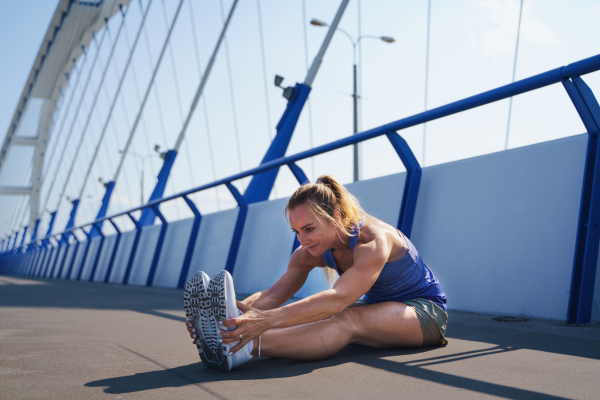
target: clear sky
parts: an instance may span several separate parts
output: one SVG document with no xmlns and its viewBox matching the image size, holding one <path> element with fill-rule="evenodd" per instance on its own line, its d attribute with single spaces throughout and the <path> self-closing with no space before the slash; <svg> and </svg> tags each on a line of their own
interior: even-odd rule
<svg viewBox="0 0 600 400">
<path fill-rule="evenodd" d="M 361 75 L 361 126 L 364 130 L 509 83 L 512 79 L 520 2 L 516 0 L 432 0 L 427 101 L 425 101 L 427 10 L 427 0 L 352 0 L 339 26 L 354 36 L 361 34 L 393 36 L 397 41 L 393 44 L 364 39 L 359 59 Z M 205 92 L 204 102 L 197 108 L 172 174 L 167 195 L 259 165 L 286 104 L 272 81 L 275 73 L 285 77 L 284 86 L 303 81 L 307 67 L 316 53 L 327 29 L 307 25 L 312 17 L 331 22 L 340 1 L 336 0 L 241 0 L 231 24 L 226 47 L 221 50 Z M 222 24 L 220 1 L 185 0 L 169 46 L 134 141 L 134 151 L 145 157 L 151 155 L 155 143 L 165 149 L 173 146 L 199 81 L 197 58 L 204 69 Z M 515 77 L 520 79 L 600 53 L 600 4 L 592 0 L 524 0 L 521 34 Z M 136 76 L 129 74 L 98 158 L 84 191 L 84 199 L 78 222 L 92 218 L 97 211 L 103 190 L 97 179 L 112 180 L 124 144 L 166 34 L 166 21 L 172 21 L 178 0 L 155 0 L 148 15 L 148 29 L 134 57 Z M 332 42 L 288 150 L 288 155 L 350 135 L 352 131 L 352 49 L 347 37 L 337 33 Z M 427 124 L 425 152 L 423 148 L 423 125 L 400 132 L 407 140 L 421 164 L 432 165 L 504 150 L 507 131 L 508 100 Z M 56 1 L 4 1 L 0 20 L 0 88 L 0 138 L 4 137 L 23 87 L 56 6 Z M 561 86 L 554 86 L 514 98 L 508 148 L 512 148 L 576 134 L 585 131 Z M 77 197 L 105 117 L 129 52 L 121 38 L 91 121 L 76 168 L 67 186 L 67 195 Z M 63 167 L 51 163 L 48 174 L 60 174 L 46 208 L 54 210 L 70 163 L 88 113 L 85 109 L 94 100 L 95 88 L 83 96 L 84 107 L 75 120 L 74 106 L 57 117 L 67 128 L 74 120 L 75 134 L 66 147 L 57 131 L 53 135 L 59 154 L 64 153 Z M 365 143 L 362 168 L 364 179 L 400 172 L 404 169 L 384 137 Z M 310 179 L 327 172 L 345 182 L 352 181 L 351 148 L 347 148 L 300 163 Z M 125 160 L 126 172 L 119 180 L 110 213 L 140 204 L 141 164 L 135 156 Z M 211 192 L 194 197 L 203 213 L 236 204 L 224 190 L 217 197 Z M 144 195 L 147 200 L 161 162 L 153 156 L 144 165 Z M 288 196 L 297 184 L 288 170 L 281 170 L 273 197 Z M 140 13 L 137 0 L 126 18 L 129 42 L 133 41 L 139 25 Z M 168 218 L 187 216 L 185 206 L 164 205 Z M 65 224 L 70 204 L 64 199 L 59 205 L 58 227 Z M 600 73 L 583 77 L 596 93 L 600 93 Z M 109 24 L 112 36 L 116 35 L 121 20 L 118 15 Z M 92 86 L 99 83 L 103 61 L 93 71 Z M 108 59 L 110 44 L 108 39 L 99 52 L 102 60 Z M 82 80 L 89 74 L 89 64 L 82 69 Z M 261 52 L 261 27 L 264 40 L 264 59 Z M 232 1 L 222 0 L 225 13 Z M 243 190 L 248 181 L 236 183 Z"/>
</svg>

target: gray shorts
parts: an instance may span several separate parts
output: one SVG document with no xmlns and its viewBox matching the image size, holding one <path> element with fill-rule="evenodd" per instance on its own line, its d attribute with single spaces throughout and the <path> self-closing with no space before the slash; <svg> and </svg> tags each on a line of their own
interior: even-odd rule
<svg viewBox="0 0 600 400">
<path fill-rule="evenodd" d="M 446 312 L 433 302 L 429 300 L 421 298 L 416 298 L 414 299 L 406 300 L 402 302 L 414 310 L 420 322 L 423 335 L 423 343 L 422 347 L 430 347 L 440 345 L 446 345 L 447 341 L 444 337 L 447 324 L 448 316 Z M 362 298 L 356 301 L 363 305 L 370 305 L 367 301 Z"/>
</svg>

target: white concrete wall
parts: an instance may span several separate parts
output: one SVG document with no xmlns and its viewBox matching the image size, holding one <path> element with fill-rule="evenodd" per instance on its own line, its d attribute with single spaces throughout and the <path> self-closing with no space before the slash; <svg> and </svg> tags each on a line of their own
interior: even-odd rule
<svg viewBox="0 0 600 400">
<path fill-rule="evenodd" d="M 103 282 L 105 278 L 107 273 L 110 260 L 116 241 L 116 235 L 110 235 L 112 236 L 105 237 L 102 252 L 98 261 L 97 269 L 93 280 L 96 281 Z"/>
<path fill-rule="evenodd" d="M 193 225 L 194 218 L 172 222 L 168 225 L 155 276 L 153 285 L 156 286 L 176 288 L 178 283 L 189 241 L 189 239 Z"/>
<path fill-rule="evenodd" d="M 545 318 L 565 319 L 570 285 L 587 137 L 583 135 L 427 168 L 423 175 L 412 238 L 415 245 L 440 282 L 448 297 L 448 308 L 480 312 L 532 315 Z"/>
<path fill-rule="evenodd" d="M 491 313 L 526 315 L 565 320 L 568 300 L 587 140 L 587 134 L 440 165 L 424 168 L 411 239 L 440 282 L 447 295 L 449 309 Z M 268 288 L 286 270 L 294 239 L 283 212 L 286 198 L 250 205 L 234 273 L 237 293 L 250 293 Z M 234 209 L 203 216 L 188 276 L 202 269 L 210 276 L 225 268 L 238 210 Z M 360 200 L 367 212 L 388 223 L 396 226 L 406 174 L 401 173 L 348 185 L 348 189 Z M 154 283 L 158 286 L 177 287 L 193 221 L 188 219 L 169 224 Z M 145 285 L 161 226 L 144 227 L 130 278 L 130 284 Z M 135 231 L 123 233 L 109 282 L 121 283 L 128 262 Z M 302 298 L 329 287 L 321 271 L 315 269 L 297 295 Z M 103 281 L 114 248 L 115 236 L 106 237 L 95 280 Z M 75 256 L 71 244 L 66 251 L 64 277 L 72 258 L 76 257 L 70 279 L 76 278 L 87 243 L 82 241 Z M 596 276 L 596 294 L 594 299 L 593 320 L 600 323 L 600 272 Z M 87 277 L 95 255 L 90 255 L 82 276 Z M 40 264 L 48 264 L 56 255 L 49 250 Z"/>
<path fill-rule="evenodd" d="M 138 246 L 134 259 L 129 279 L 129 284 L 145 286 L 146 284 L 154 254 L 162 225 L 153 225 L 144 227 L 143 226 Z"/>
<path fill-rule="evenodd" d="M 53 272 L 54 263 L 56 259 L 58 253 L 58 249 L 55 247 L 53 248 L 52 248 L 51 252 L 44 274 L 45 277 L 50 277 Z"/>
<path fill-rule="evenodd" d="M 59 246 L 58 251 L 57 257 L 56 257 L 54 270 L 52 274 L 52 278 L 57 278 L 60 273 L 60 266 L 61 266 L 67 251 L 68 247 L 67 245 L 62 245 L 64 246 Z"/>
<path fill-rule="evenodd" d="M 103 239 L 99 236 L 96 236 L 89 239 L 88 243 L 89 249 L 87 252 L 86 257 L 84 261 L 82 261 L 83 264 L 81 268 L 83 269 L 81 276 L 81 280 L 87 281 L 91 279 L 90 278 L 94 264 L 95 263 L 99 248 L 101 239 Z"/>
<path fill-rule="evenodd" d="M 215 213 L 209 214 L 203 216 L 193 256 L 188 274 L 188 278 L 192 276 L 199 271 L 204 271 L 211 277 L 225 268 L 238 213 L 238 208 Z"/>
<path fill-rule="evenodd" d="M 66 253 L 65 257 L 63 261 L 62 269 L 60 272 L 60 278 L 62 279 L 66 279 L 68 274 L 68 269 L 74 255 L 75 249 L 76 244 L 69 244 L 67 247 Z"/>
<path fill-rule="evenodd" d="M 233 275 L 235 288 L 237 293 L 253 293 L 268 288 L 285 272 L 291 253 L 294 241 L 294 235 L 284 215 L 284 210 L 286 203 L 286 199 L 279 199 L 274 201 L 251 204 L 249 207 Z"/>
<path fill-rule="evenodd" d="M 115 258 L 113 268 L 110 275 L 109 282 L 114 283 L 122 283 L 125 274 L 131 251 L 135 237 L 135 230 L 122 233 L 120 239 L 119 244 Z"/>
<path fill-rule="evenodd" d="M 75 253 L 73 262 L 71 272 L 68 279 L 76 280 L 79 274 L 79 271 L 82 266 L 83 259 L 85 252 L 85 250 L 88 244 L 87 240 L 80 241 Z M 69 269 L 69 265 L 66 265 L 65 268 Z"/>
</svg>

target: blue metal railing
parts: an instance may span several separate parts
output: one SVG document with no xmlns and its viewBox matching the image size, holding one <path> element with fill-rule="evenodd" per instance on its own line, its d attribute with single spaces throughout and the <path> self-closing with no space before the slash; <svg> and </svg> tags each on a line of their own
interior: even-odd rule
<svg viewBox="0 0 600 400">
<path fill-rule="evenodd" d="M 430 110 L 342 139 L 287 157 L 283 157 L 264 163 L 259 166 L 237 174 L 169 196 L 150 201 L 146 204 L 68 229 L 61 233 L 48 235 L 36 242 L 48 243 L 49 238 L 62 238 L 79 229 L 87 233 L 84 228 L 100 227 L 107 219 L 117 230 L 117 242 L 114 247 L 105 282 L 112 270 L 121 233 L 113 219 L 122 216 L 128 216 L 136 226 L 136 236 L 123 282 L 128 283 L 142 229 L 131 213 L 151 208 L 163 222 L 160 238 L 164 240 L 164 230 L 167 224 L 159 209 L 160 204 L 182 197 L 196 216 L 178 286 L 182 287 L 188 272 L 201 217 L 199 212 L 187 196 L 197 192 L 225 185 L 236 199 L 241 212 L 247 212 L 247 203 L 231 182 L 288 165 L 301 184 L 305 176 L 295 162 L 381 136 L 386 135 L 402 160 L 408 171 L 402 202 L 398 227 L 409 235 L 413 220 L 421 174 L 421 169 L 405 141 L 398 135 L 397 131 L 561 82 L 564 86 L 589 133 L 588 149 L 582 196 L 570 299 L 568 322 L 586 323 L 590 321 L 593 288 L 588 282 L 594 282 L 600 237 L 600 167 L 596 162 L 599 147 L 598 134 L 600 127 L 600 106 L 580 76 L 600 70 L 600 54 L 571 64 Z M 39 276 L 57 248 L 49 249 L 46 245 L 28 266 L 27 274 Z M 227 269 L 231 271 L 235 262 L 235 253 L 241 237 L 243 225 L 235 229 Z M 23 261 L 21 256 L 17 261 L 13 256 L 8 266 L 0 265 L 0 272 L 18 272 Z M 162 245 L 162 240 L 156 249 L 147 283 L 151 286 Z M 21 253 L 28 245 L 23 245 L 4 252 L 4 257 Z M 67 276 L 71 275 L 75 253 Z M 60 266 L 57 277 L 62 276 L 62 270 L 65 266 Z M 65 263 L 66 252 L 61 264 Z M 49 250 L 51 254 L 44 254 Z"/>
</svg>

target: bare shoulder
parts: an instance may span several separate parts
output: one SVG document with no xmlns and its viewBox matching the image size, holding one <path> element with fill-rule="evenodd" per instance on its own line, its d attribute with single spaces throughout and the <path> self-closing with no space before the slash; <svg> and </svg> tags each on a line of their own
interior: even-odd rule
<svg viewBox="0 0 600 400">
<path fill-rule="evenodd" d="M 407 248 L 407 244 L 398 232 L 396 228 L 376 218 L 372 218 L 364 221 L 360 234 L 358 242 L 359 245 L 367 245 L 370 247 L 383 247 L 388 255 L 389 262 L 390 260 Z"/>
<path fill-rule="evenodd" d="M 378 219 L 374 218 L 371 218 L 364 221 L 360 234 L 358 243 L 368 243 L 379 238 L 380 239 L 384 239 L 389 236 L 398 235 L 395 228 L 388 224 Z"/>
<path fill-rule="evenodd" d="M 311 267 L 309 268 L 318 267 L 325 267 L 322 257 L 318 257 L 314 256 L 304 247 L 300 246 L 294 252 L 290 260 L 290 266 L 305 267 Z"/>
</svg>

